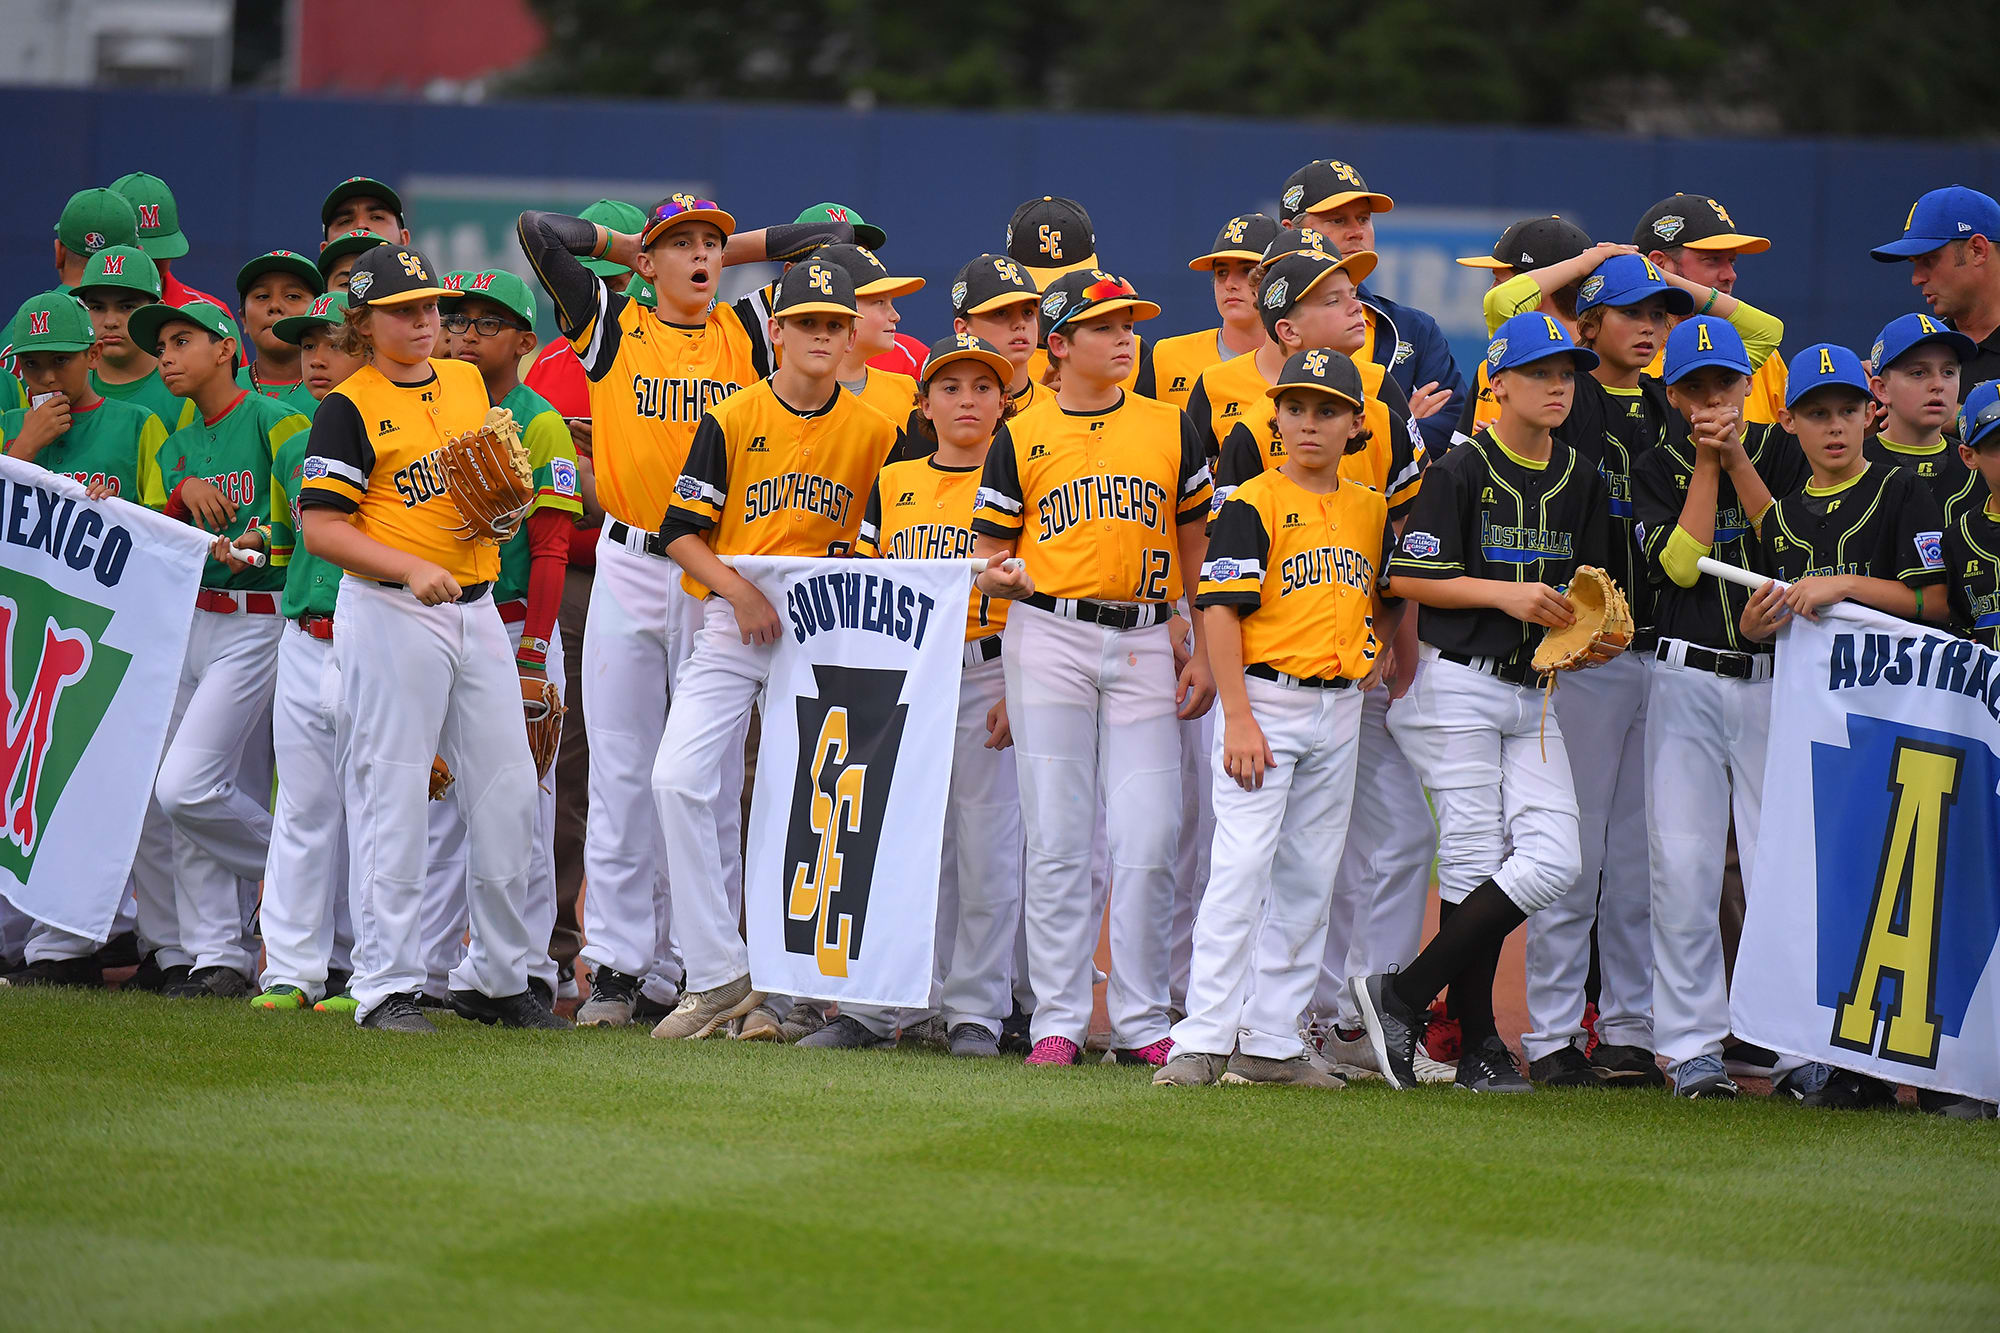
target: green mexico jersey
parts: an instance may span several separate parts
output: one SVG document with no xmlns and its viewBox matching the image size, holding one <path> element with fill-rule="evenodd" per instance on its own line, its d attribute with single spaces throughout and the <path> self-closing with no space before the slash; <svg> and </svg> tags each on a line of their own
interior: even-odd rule
<svg viewBox="0 0 2000 1333">
<path fill-rule="evenodd" d="M 310 420 L 273 399 L 247 392 L 215 422 L 198 419 L 169 436 L 160 453 L 162 479 L 169 495 L 185 478 L 198 477 L 210 482 L 239 507 L 225 534 L 236 539 L 255 526 L 265 530 L 270 563 L 235 573 L 212 558 L 204 566 L 203 587 L 277 592 L 287 580 L 285 564 L 293 543 L 293 521 L 284 490 L 275 486 L 275 454 L 292 436 L 309 434 Z"/>
<path fill-rule="evenodd" d="M 133 404 L 103 398 L 93 408 L 72 411 L 70 428 L 36 455 L 34 463 L 87 485 L 103 480 L 115 496 L 159 510 L 166 500 L 157 456 L 168 435 L 155 413 Z M 28 409 L 17 409 L 0 415 L 0 438 L 11 443 L 21 432 Z"/>
<path fill-rule="evenodd" d="M 144 377 L 125 383 L 106 382 L 97 371 L 91 372 L 89 378 L 91 388 L 106 398 L 138 405 L 154 413 L 170 432 L 188 424 L 198 415 L 192 401 L 178 397 L 168 390 L 157 368 Z"/>
<path fill-rule="evenodd" d="M 581 516 L 582 511 L 577 484 L 577 456 L 572 438 L 562 416 L 540 395 L 524 386 L 516 386 L 498 405 L 510 411 L 521 428 L 534 476 L 535 496 L 528 515 L 546 508 Z M 521 600 L 527 596 L 531 558 L 525 520 L 522 529 L 501 546 L 500 572 L 493 592 L 496 602 Z"/>
<path fill-rule="evenodd" d="M 333 615 L 342 568 L 306 551 L 302 531 L 295 534 L 295 543 L 290 551 L 281 609 L 286 619 L 297 619 L 308 614 Z M 296 498 L 303 479 L 302 471 L 310 436 L 310 431 L 296 431 L 277 450 L 273 485 L 282 491 L 286 507 L 296 513 Z"/>
<path fill-rule="evenodd" d="M 256 377 L 253 366 L 245 366 L 236 373 L 239 386 L 275 400 L 311 419 L 316 409 L 318 400 L 314 399 L 302 379 L 291 383 L 264 383 Z"/>
<path fill-rule="evenodd" d="M 0 414 L 27 407 L 28 397 L 23 382 L 9 371 L 0 368 Z"/>
</svg>

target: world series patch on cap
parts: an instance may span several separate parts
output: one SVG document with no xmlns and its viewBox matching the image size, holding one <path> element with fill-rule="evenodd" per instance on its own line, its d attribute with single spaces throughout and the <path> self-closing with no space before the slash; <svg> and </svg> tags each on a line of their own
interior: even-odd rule
<svg viewBox="0 0 2000 1333">
<path fill-rule="evenodd" d="M 1156 317 L 1161 311 L 1157 304 L 1140 298 L 1129 282 L 1093 267 L 1074 271 L 1058 277 L 1043 295 L 1040 307 L 1044 331 L 1052 334 L 1077 319 L 1091 319 L 1128 310 L 1135 321 Z"/>
<path fill-rule="evenodd" d="M 1635 230 L 1632 244 L 1642 252 L 1678 247 L 1756 255 L 1770 249 L 1769 239 L 1740 232 L 1725 207 L 1711 197 L 1682 193 L 1661 200 L 1646 211 Z"/>
<path fill-rule="evenodd" d="M 951 292 L 953 312 L 956 317 L 988 313 L 1012 304 L 1039 302 L 1040 292 L 1023 265 L 1007 256 L 987 253 L 979 256 L 962 267 L 954 277 Z"/>
<path fill-rule="evenodd" d="M 1323 159 L 1311 162 L 1295 171 L 1287 179 L 1280 195 L 1280 221 L 1291 221 L 1301 214 L 1332 209 L 1354 201 L 1365 201 L 1373 212 L 1388 212 L 1394 208 L 1393 200 L 1388 196 L 1370 190 L 1358 171 L 1345 161 Z"/>
<path fill-rule="evenodd" d="M 448 291 L 438 283 L 429 264 L 422 255 L 410 247 L 384 245 L 362 252 L 350 271 L 348 290 L 351 304 L 367 307 L 388 306 L 444 296 Z"/>
<path fill-rule="evenodd" d="M 1669 314 L 1678 318 L 1692 314 L 1694 306 L 1692 295 L 1684 289 L 1669 285 L 1657 268 L 1642 255 L 1618 254 L 1607 259 L 1580 283 L 1575 307 L 1578 313 L 1600 306 L 1619 307 L 1635 305 L 1655 295 L 1663 296 Z"/>
<path fill-rule="evenodd" d="M 1575 345 L 1562 325 L 1552 317 L 1540 312 L 1531 311 L 1513 316 L 1499 326 L 1485 350 L 1489 376 L 1518 369 L 1557 356 L 1572 357 L 1578 373 L 1594 369 L 1601 359 L 1593 351 Z"/>
<path fill-rule="evenodd" d="M 1872 345 L 1869 362 L 1875 374 L 1881 374 L 1907 353 L 1923 345 L 1937 345 L 1947 347 L 1960 363 L 1972 359 L 1978 346 L 1967 336 L 1922 313 L 1911 313 L 1896 318 L 1885 325 Z"/>
<path fill-rule="evenodd" d="M 1960 409 L 1957 419 L 1958 435 L 1963 444 L 1977 448 L 2000 432 L 2000 381 L 1985 381 L 1975 386 L 1968 394 Z"/>
</svg>

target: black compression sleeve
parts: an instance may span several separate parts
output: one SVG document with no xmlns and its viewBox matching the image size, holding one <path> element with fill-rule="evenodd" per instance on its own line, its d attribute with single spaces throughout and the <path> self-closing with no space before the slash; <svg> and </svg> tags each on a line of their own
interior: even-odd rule
<svg viewBox="0 0 2000 1333">
<path fill-rule="evenodd" d="M 800 258 L 823 245 L 852 242 L 854 238 L 853 228 L 845 223 L 812 222 L 775 225 L 765 228 L 766 259 L 778 262 Z"/>
<path fill-rule="evenodd" d="M 554 305 L 560 329 L 566 337 L 575 337 L 598 314 L 597 277 L 579 263 L 577 256 L 590 256 L 597 247 L 597 225 L 578 218 L 549 212 L 530 211 L 521 214 L 516 229 L 521 247 Z"/>
</svg>

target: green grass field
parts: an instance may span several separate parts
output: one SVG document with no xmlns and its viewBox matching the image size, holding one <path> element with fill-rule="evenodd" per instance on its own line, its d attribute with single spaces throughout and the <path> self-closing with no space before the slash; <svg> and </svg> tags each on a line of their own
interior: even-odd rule
<svg viewBox="0 0 2000 1333">
<path fill-rule="evenodd" d="M 1996 1328 L 2000 1314 L 2000 1128 L 1902 1113 L 1837 1114 L 1763 1102 L 1689 1105 L 1652 1093 L 1569 1093 L 1483 1101 L 1447 1088 L 1397 1095 L 1378 1085 L 1331 1094 L 1259 1089 L 1154 1090 L 1137 1069 L 1042 1071 L 907 1052 L 844 1055 L 717 1042 L 670 1048 L 639 1031 L 518 1035 L 447 1019 L 438 1038 L 395 1038 L 308 1014 L 273 1018 L 239 1005 L 98 994 L 0 992 L 0 1327 L 243 1328 L 1091 1329 L 1280 1326 L 1515 1327 Z"/>
</svg>

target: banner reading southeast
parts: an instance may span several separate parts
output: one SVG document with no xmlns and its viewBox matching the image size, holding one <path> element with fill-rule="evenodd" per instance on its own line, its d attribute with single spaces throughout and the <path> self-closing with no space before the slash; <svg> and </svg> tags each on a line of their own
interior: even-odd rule
<svg viewBox="0 0 2000 1333">
<path fill-rule="evenodd" d="M 1818 624 L 1795 618 L 1780 637 L 1758 845 L 1731 1000 L 1732 1030 L 1747 1040 L 1896 1082 L 1992 1100 L 2000 1099 L 2000 998 L 1991 964 L 2000 927 L 2000 654 L 1975 644 L 1847 602 L 1823 610 Z"/>
<path fill-rule="evenodd" d="M 34 465 L 0 456 L 0 712 L 0 893 L 29 916 L 92 938 L 106 938 L 121 903 L 172 713 L 208 539 L 197 530 L 121 500 L 90 501 L 82 485 Z"/>
<path fill-rule="evenodd" d="M 746 933 L 754 986 L 769 993 L 896 1007 L 920 1007 L 929 1003 L 942 832 L 952 763 L 964 618 L 972 567 L 967 561 L 744 558 L 735 567 L 768 597 L 784 627 L 762 702 L 762 728 L 745 866 Z"/>
</svg>

